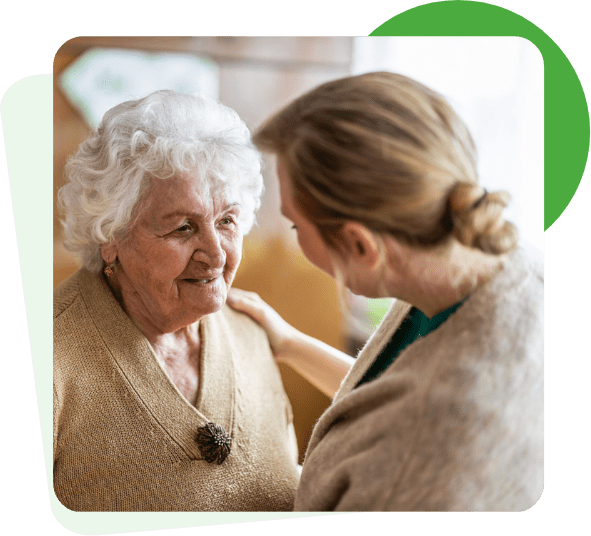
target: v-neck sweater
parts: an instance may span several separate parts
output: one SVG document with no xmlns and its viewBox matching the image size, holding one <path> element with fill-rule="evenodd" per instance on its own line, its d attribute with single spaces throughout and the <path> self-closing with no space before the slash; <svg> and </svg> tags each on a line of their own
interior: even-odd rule
<svg viewBox="0 0 591 536">
<path fill-rule="evenodd" d="M 299 477 L 297 454 L 290 407 L 265 332 L 248 317 L 227 307 L 200 320 L 202 339 L 199 394 L 194 407 L 184 398 L 161 366 L 149 342 L 116 301 L 102 277 L 81 269 L 59 286 L 54 293 L 54 490 L 61 503 L 73 511 L 269 511 L 291 510 Z M 221 464 L 205 462 L 195 439 L 197 430 L 209 422 L 221 425 L 232 438 L 231 455 Z"/>
</svg>

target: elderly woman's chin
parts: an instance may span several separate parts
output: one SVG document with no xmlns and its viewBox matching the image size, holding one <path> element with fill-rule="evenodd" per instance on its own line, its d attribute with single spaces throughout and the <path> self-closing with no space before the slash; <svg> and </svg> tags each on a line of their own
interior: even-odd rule
<svg viewBox="0 0 591 536">
<path fill-rule="evenodd" d="M 224 307 L 230 285 L 225 281 L 223 275 L 211 280 L 205 280 L 182 279 L 175 282 L 176 290 L 170 300 L 165 300 L 159 304 L 153 304 L 150 308 L 146 307 L 145 312 L 148 325 L 158 326 L 162 333 L 171 333 L 196 323 L 208 315 L 218 312 Z M 127 312 L 143 325 L 141 315 L 132 310 Z"/>
<path fill-rule="evenodd" d="M 195 321 L 199 320 L 203 316 L 217 312 L 225 305 L 229 288 L 232 283 L 227 283 L 222 275 L 220 275 L 212 279 L 182 279 L 177 283 L 181 299 L 186 305 L 187 310 L 192 311 L 195 316 Z"/>
</svg>

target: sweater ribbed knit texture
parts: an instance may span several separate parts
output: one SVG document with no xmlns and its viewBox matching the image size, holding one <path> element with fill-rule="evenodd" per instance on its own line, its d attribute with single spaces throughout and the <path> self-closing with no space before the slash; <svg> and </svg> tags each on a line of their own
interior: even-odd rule
<svg viewBox="0 0 591 536">
<path fill-rule="evenodd" d="M 342 385 L 331 406 L 319 420 L 311 437 L 295 502 L 296 511 L 523 511 L 535 504 L 543 491 L 543 263 L 538 251 L 519 248 L 510 257 L 505 267 L 491 281 L 474 291 L 457 311 L 435 330 L 406 347 L 389 367 L 376 379 L 355 387 L 411 309 L 408 304 L 396 302 L 376 332 L 368 342 Z"/>
<path fill-rule="evenodd" d="M 102 278 L 81 269 L 59 286 L 54 293 L 54 490 L 61 503 L 73 511 L 283 511 L 292 509 L 298 479 L 297 452 L 289 404 L 264 331 L 248 317 L 227 307 L 201 320 L 202 347 L 199 396 L 193 407 L 179 392 L 160 365 L 149 343 L 116 301 Z M 223 464 L 206 463 L 195 441 L 197 429 L 211 421 L 222 426 L 232 437 L 232 452 Z"/>
</svg>

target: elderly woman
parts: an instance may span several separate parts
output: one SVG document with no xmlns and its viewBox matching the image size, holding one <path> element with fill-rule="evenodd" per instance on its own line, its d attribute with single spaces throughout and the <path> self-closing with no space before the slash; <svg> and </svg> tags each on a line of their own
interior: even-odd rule
<svg viewBox="0 0 591 536">
<path fill-rule="evenodd" d="M 262 190 L 259 156 L 251 142 L 248 130 L 234 111 L 209 98 L 159 91 L 139 100 L 126 102 L 107 112 L 97 132 L 92 134 L 66 166 L 68 181 L 58 195 L 65 218 L 65 246 L 80 256 L 83 267 L 54 291 L 54 491 L 65 507 L 77 511 L 262 511 L 291 509 L 299 475 L 290 407 L 264 331 L 246 315 L 225 307 L 226 297 L 241 260 L 243 236 L 251 228 Z"/>
<path fill-rule="evenodd" d="M 478 184 L 475 147 L 466 127 L 441 96 L 409 78 L 391 73 L 371 73 L 327 83 L 304 95 L 266 122 L 255 136 L 255 144 L 277 155 L 283 214 L 294 223 L 300 245 L 309 260 L 361 296 L 398 298 L 395 304 L 361 352 L 338 391 L 332 405 L 318 421 L 309 444 L 295 503 L 296 510 L 486 510 L 490 511 L 525 510 L 537 501 L 543 490 L 543 268 L 538 253 L 518 244 L 516 229 L 502 217 L 508 194 L 488 192 Z M 251 294 L 238 293 L 231 297 L 233 306 L 249 313 L 267 328 L 275 354 L 310 377 L 321 373 L 326 384 L 337 384 L 347 368 L 347 357 L 286 325 L 276 313 Z"/>
</svg>

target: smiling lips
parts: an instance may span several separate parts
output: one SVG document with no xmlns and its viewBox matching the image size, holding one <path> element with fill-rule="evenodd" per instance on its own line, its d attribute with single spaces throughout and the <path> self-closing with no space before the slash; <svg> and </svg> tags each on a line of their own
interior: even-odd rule
<svg viewBox="0 0 591 536">
<path fill-rule="evenodd" d="M 212 282 L 218 278 L 222 274 L 218 274 L 211 278 L 198 279 L 190 278 L 184 279 L 184 281 L 195 284 L 200 284 L 204 285 L 209 283 Z"/>
</svg>

